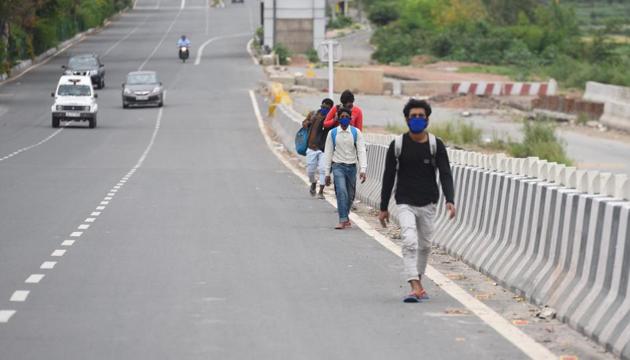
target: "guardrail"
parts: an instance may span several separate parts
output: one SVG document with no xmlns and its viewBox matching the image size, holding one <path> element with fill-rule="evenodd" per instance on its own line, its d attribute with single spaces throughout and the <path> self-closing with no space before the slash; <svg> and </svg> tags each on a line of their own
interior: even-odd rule
<svg viewBox="0 0 630 360">
<path fill-rule="evenodd" d="M 627 176 L 579 170 L 535 158 L 518 159 L 499 154 L 489 155 L 448 148 L 455 183 L 456 203 L 460 210 L 456 220 L 449 222 L 443 200 L 439 203 L 434 243 L 509 289 L 525 297 L 535 304 L 549 306 L 555 309 L 560 319 L 623 358 L 630 360 L 630 215 L 630 190 Z M 379 207 L 382 175 L 387 147 L 394 136 L 388 135 L 365 134 L 368 145 L 368 181 L 357 186 L 357 198 L 375 208 Z M 285 105 L 280 105 L 282 114 L 271 122 L 283 144 L 293 152 L 293 136 L 300 126 L 301 116 Z M 390 207 L 395 220 L 396 215 L 392 200 Z"/>
</svg>

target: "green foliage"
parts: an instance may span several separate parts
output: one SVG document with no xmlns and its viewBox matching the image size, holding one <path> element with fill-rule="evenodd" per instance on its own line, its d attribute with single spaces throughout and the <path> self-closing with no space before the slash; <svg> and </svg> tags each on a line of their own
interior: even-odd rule
<svg viewBox="0 0 630 360">
<path fill-rule="evenodd" d="M 377 25 L 382 26 L 386 25 L 392 22 L 397 20 L 400 16 L 399 9 L 396 2 L 383 0 L 377 2 L 373 4 L 369 7 L 369 12 L 368 17 L 371 22 Z"/>
<path fill-rule="evenodd" d="M 482 69 L 490 71 L 510 69 L 507 75 L 517 80 L 525 80 L 535 77 L 552 76 L 564 87 L 583 88 L 586 81 L 593 80 L 630 87 L 630 37 L 624 41 L 622 36 L 612 39 L 610 33 L 630 32 L 630 17 L 619 16 L 606 22 L 606 27 L 594 33 L 589 42 L 583 40 L 579 17 L 573 7 L 553 1 L 545 2 L 537 0 L 370 0 L 368 6 L 369 15 L 377 26 L 371 41 L 376 48 L 372 58 L 382 63 L 408 64 L 415 55 L 428 55 L 440 59 L 473 62 L 490 66 Z M 399 17 L 380 22 L 384 7 L 399 9 Z M 477 9 L 477 2 L 483 5 L 483 11 Z M 603 1 L 593 0 L 603 6 Z M 630 4 L 627 8 L 630 15 Z"/>
<path fill-rule="evenodd" d="M 557 138 L 555 134 L 555 128 L 553 124 L 543 121 L 526 121 L 523 126 L 524 139 L 522 143 L 512 143 L 510 146 L 510 152 L 512 156 L 519 157 L 527 157 L 534 156 L 548 161 L 562 164 L 571 165 L 572 161 L 567 156 L 564 143 Z"/>
<path fill-rule="evenodd" d="M 454 122 L 449 120 L 448 122 L 431 124 L 429 131 L 439 137 L 447 143 L 461 145 L 480 145 L 482 132 L 472 124 L 461 121 Z"/>
<path fill-rule="evenodd" d="M 131 0 L 51 0 L 47 1 L 31 0 L 21 0 L 19 1 L 0 1 L 0 24 L 7 23 L 10 29 L 8 38 L 0 39 L 0 72 L 7 72 L 11 66 L 21 60 L 32 58 L 37 55 L 55 46 L 60 42 L 74 36 L 77 32 L 102 25 L 105 20 L 124 8 L 131 5 Z"/>
<path fill-rule="evenodd" d="M 291 55 L 291 53 L 289 49 L 283 44 L 279 43 L 274 46 L 273 50 L 276 54 L 278 56 L 278 60 L 281 66 L 282 65 L 286 65 L 288 64 L 288 60 Z"/>
<path fill-rule="evenodd" d="M 341 29 L 349 27 L 353 24 L 353 22 L 351 18 L 343 15 L 339 15 L 334 19 L 332 19 L 328 21 L 327 28 L 330 29 Z"/>
<path fill-rule="evenodd" d="M 319 60 L 320 62 L 319 56 L 316 50 L 312 48 L 310 48 L 306 53 L 306 55 L 309 61 L 310 62 L 316 64 L 314 63 L 319 63 Z"/>
</svg>

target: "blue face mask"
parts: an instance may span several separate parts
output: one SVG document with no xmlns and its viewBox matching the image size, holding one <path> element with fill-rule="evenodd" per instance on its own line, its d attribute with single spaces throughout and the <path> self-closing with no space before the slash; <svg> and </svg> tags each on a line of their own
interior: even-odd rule
<svg viewBox="0 0 630 360">
<path fill-rule="evenodd" d="M 326 108 L 322 107 L 319 111 L 321 114 L 321 115 L 325 116 L 329 113 L 330 109 L 331 108 Z"/>
<path fill-rule="evenodd" d="M 351 122 L 351 118 L 349 117 L 341 117 L 340 119 L 339 117 L 339 122 L 341 125 L 341 126 L 345 128 L 345 127 L 349 126 L 350 122 Z"/>
<path fill-rule="evenodd" d="M 411 133 L 416 134 L 422 133 L 427 127 L 428 126 L 428 122 L 426 118 L 424 117 L 411 117 L 408 122 L 408 126 L 411 132 Z"/>
</svg>

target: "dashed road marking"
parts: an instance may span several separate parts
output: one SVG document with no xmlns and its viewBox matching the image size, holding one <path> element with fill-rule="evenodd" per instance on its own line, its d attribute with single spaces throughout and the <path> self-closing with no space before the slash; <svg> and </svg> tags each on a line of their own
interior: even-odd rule
<svg viewBox="0 0 630 360">
<path fill-rule="evenodd" d="M 104 200 L 109 201 L 110 201 L 114 198 L 110 197 L 105 197 Z"/>
<path fill-rule="evenodd" d="M 89 229 L 90 225 L 88 224 L 82 224 L 78 226 L 78 229 L 82 230 L 86 230 Z"/>
<path fill-rule="evenodd" d="M 10 319 L 16 312 L 15 310 L 0 310 L 0 323 L 7 323 Z"/>
<path fill-rule="evenodd" d="M 102 201 L 101 200 L 100 205 L 108 205 L 109 203 L 109 201 Z"/>
<path fill-rule="evenodd" d="M 93 212 L 89 215 L 92 216 L 98 216 L 102 213 L 100 212 Z"/>
<path fill-rule="evenodd" d="M 98 206 L 97 205 L 96 210 L 104 210 L 105 208 L 105 206 Z"/>
<path fill-rule="evenodd" d="M 74 232 L 70 234 L 70 237 L 79 237 L 84 233 L 82 232 Z"/>
<path fill-rule="evenodd" d="M 33 284 L 37 284 L 38 283 L 43 279 L 45 275 L 43 274 L 31 274 L 25 281 L 25 283 Z"/>
<path fill-rule="evenodd" d="M 60 244 L 63 246 L 72 246 L 75 242 L 75 240 L 65 240 Z"/>
<path fill-rule="evenodd" d="M 10 299 L 11 302 L 22 302 L 26 301 L 27 298 L 30 292 L 31 291 L 23 290 L 16 290 L 12 295 Z"/>
<path fill-rule="evenodd" d="M 58 249 L 56 250 L 54 250 L 51 255 L 53 257 L 62 257 L 66 252 L 66 250 Z"/>
<path fill-rule="evenodd" d="M 87 218 L 83 221 L 90 223 L 96 222 L 95 221 L 96 219 L 94 218 Z"/>
<path fill-rule="evenodd" d="M 40 269 L 42 269 L 49 270 L 54 268 L 57 262 L 51 261 L 47 261 L 41 264 Z"/>
</svg>

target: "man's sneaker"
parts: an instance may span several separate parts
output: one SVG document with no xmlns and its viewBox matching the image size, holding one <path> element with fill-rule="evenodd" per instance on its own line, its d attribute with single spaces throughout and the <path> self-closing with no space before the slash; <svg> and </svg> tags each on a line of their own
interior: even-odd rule
<svg viewBox="0 0 630 360">
<path fill-rule="evenodd" d="M 313 198 L 316 194 L 316 183 L 312 183 L 310 189 L 310 191 L 309 191 L 312 197 L 313 195 Z"/>
</svg>

